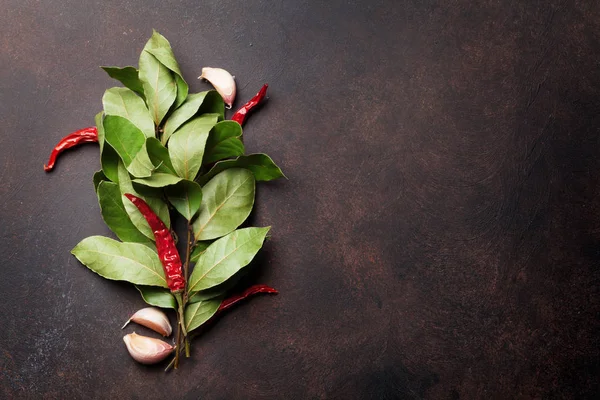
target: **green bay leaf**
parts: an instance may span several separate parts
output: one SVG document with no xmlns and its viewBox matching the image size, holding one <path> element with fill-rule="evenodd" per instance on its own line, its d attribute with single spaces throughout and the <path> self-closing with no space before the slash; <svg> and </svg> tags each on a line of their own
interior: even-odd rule
<svg viewBox="0 0 600 400">
<path fill-rule="evenodd" d="M 101 168 L 104 175 L 113 182 L 118 182 L 118 170 L 117 170 L 120 159 L 119 155 L 109 143 L 106 144 L 104 124 L 104 116 L 102 111 L 95 116 L 96 127 L 98 131 L 98 135 L 101 155 L 100 156 Z"/>
<path fill-rule="evenodd" d="M 98 191 L 98 187 L 101 182 L 105 181 L 109 180 L 108 179 L 104 174 L 102 170 L 95 172 L 93 176 L 93 180 L 94 188 L 96 192 Z"/>
<path fill-rule="evenodd" d="M 106 279 L 124 281 L 142 285 L 167 287 L 166 281 L 161 262 L 156 252 L 140 243 L 122 243 L 112 239 L 100 236 L 91 236 L 81 241 L 71 252 L 79 261 L 90 269 Z"/>
<path fill-rule="evenodd" d="M 199 214 L 193 224 L 193 228 L 195 240 L 208 240 L 220 237 L 232 231 L 241 225 L 249 215 L 254 204 L 255 186 L 255 179 L 251 171 L 239 168 L 232 168 L 219 173 L 202 188 L 203 196 Z"/>
<path fill-rule="evenodd" d="M 127 66 L 122 68 L 113 66 L 103 66 L 101 67 L 110 77 L 119 81 L 126 87 L 139 94 L 143 99 L 144 97 L 143 85 L 139 79 L 138 71 L 135 67 Z"/>
<path fill-rule="evenodd" d="M 208 247 L 213 241 L 197 241 L 190 256 L 190 261 L 193 262 L 197 262 L 201 254 L 205 252 Z"/>
<path fill-rule="evenodd" d="M 245 150 L 242 141 L 241 142 L 242 130 L 240 124 L 234 121 L 220 121 L 211 130 L 208 137 L 204 154 L 203 164 L 209 164 L 224 159 L 243 155 Z"/>
<path fill-rule="evenodd" d="M 187 98 L 181 106 L 176 109 L 168 119 L 164 127 L 164 131 L 161 140 L 163 144 L 166 144 L 172 134 L 182 125 L 190 119 L 197 113 L 209 91 L 199 93 L 189 94 Z"/>
<path fill-rule="evenodd" d="M 147 151 L 150 158 L 157 172 L 168 173 L 175 175 L 176 173 L 169 156 L 168 149 L 164 146 L 161 143 L 158 139 L 154 138 L 148 138 L 146 142 Z"/>
<path fill-rule="evenodd" d="M 137 154 L 144 146 L 146 140 L 144 134 L 131 122 L 125 118 L 119 116 L 107 115 L 104 119 L 104 127 L 106 142 L 112 146 L 127 167 L 130 165 Z"/>
<path fill-rule="evenodd" d="M 142 50 L 139 60 L 139 78 L 143 85 L 147 105 L 154 122 L 156 126 L 159 126 L 173 104 L 176 100 L 177 94 L 177 87 L 173 73 L 150 53 L 144 50 Z"/>
<path fill-rule="evenodd" d="M 188 298 L 188 304 L 191 304 L 212 299 L 219 298 L 225 295 L 226 291 L 224 290 L 220 290 L 220 285 L 215 288 L 213 288 L 197 292 Z"/>
<path fill-rule="evenodd" d="M 95 117 L 95 122 L 98 133 L 98 139 L 101 155 L 102 153 L 105 140 L 105 135 L 103 123 L 104 115 L 103 111 L 100 111 Z"/>
<path fill-rule="evenodd" d="M 182 178 L 175 176 L 171 174 L 157 172 L 146 178 L 140 178 L 132 180 L 134 183 L 141 184 L 147 186 L 156 188 L 160 188 L 171 185 L 174 185 L 182 181 Z"/>
<path fill-rule="evenodd" d="M 152 117 L 143 100 L 138 95 L 128 88 L 114 87 L 105 91 L 102 101 L 105 114 L 119 116 L 125 118 L 139 128 L 146 137 L 155 137 L 155 126 Z"/>
<path fill-rule="evenodd" d="M 204 324 L 217 312 L 222 300 L 221 298 L 217 298 L 198 302 L 188 305 L 185 310 L 184 316 L 185 324 L 187 332 L 190 332 Z"/>
<path fill-rule="evenodd" d="M 149 177 L 152 173 L 154 171 L 155 167 L 150 158 L 147 151 L 146 142 L 143 145 L 127 168 L 128 171 L 135 177 L 142 178 Z"/>
<path fill-rule="evenodd" d="M 187 84 L 184 79 L 174 55 L 170 44 L 168 40 L 154 29 L 153 34 L 146 44 L 144 50 L 151 54 L 163 65 L 169 69 L 175 74 L 175 78 L 177 89 L 177 95 L 175 103 L 175 108 L 182 104 L 187 97 L 189 89 Z"/>
<path fill-rule="evenodd" d="M 147 304 L 158 307 L 165 308 L 169 308 L 176 309 L 177 307 L 176 301 L 174 297 L 168 289 L 164 289 L 157 287 L 150 286 L 136 285 L 136 288 L 140 293 L 143 299 Z"/>
<path fill-rule="evenodd" d="M 257 181 L 269 181 L 285 176 L 281 170 L 268 155 L 260 153 L 245 156 L 241 156 L 233 160 L 226 160 L 217 162 L 205 175 L 200 176 L 196 181 L 202 185 L 207 183 L 211 179 L 222 171 L 232 168 L 244 168 L 252 171 Z"/>
<path fill-rule="evenodd" d="M 101 167 L 104 174 L 107 178 L 113 182 L 118 182 L 118 166 L 121 161 L 119 156 L 109 143 L 105 143 L 102 150 L 101 159 Z"/>
<path fill-rule="evenodd" d="M 185 217 L 189 222 L 196 214 L 200 207 L 202 199 L 202 189 L 196 182 L 188 180 L 181 180 L 179 183 L 165 188 L 165 193 L 169 201 L 181 215 Z"/>
<path fill-rule="evenodd" d="M 200 256 L 189 279 L 188 285 L 188 290 L 189 294 L 193 294 L 201 290 L 205 290 L 221 284 L 231 277 L 242 268 L 248 265 L 262 246 L 270 227 L 259 228 L 251 227 L 237 230 L 217 240 L 209 246 L 207 250 Z"/>
<path fill-rule="evenodd" d="M 117 236 L 121 240 L 125 242 L 135 242 L 148 244 L 150 241 L 145 235 L 141 233 L 131 221 L 126 211 L 118 184 L 105 181 L 100 183 L 97 192 L 102 218 L 106 224 Z"/>
<path fill-rule="evenodd" d="M 243 276 L 244 270 L 242 270 L 231 277 L 224 282 L 216 286 L 203 290 L 197 292 L 188 298 L 188 303 L 194 303 L 200 301 L 206 300 L 219 297 L 224 297 L 227 293 L 233 289 Z"/>
<path fill-rule="evenodd" d="M 216 146 L 211 148 L 209 152 L 205 155 L 203 160 L 203 164 L 211 164 L 217 162 L 217 161 L 226 159 L 243 155 L 245 151 L 244 143 L 236 137 L 225 139 L 217 144 Z"/>
<path fill-rule="evenodd" d="M 179 128 L 170 138 L 168 148 L 170 158 L 177 175 L 185 179 L 194 180 L 201 166 L 206 142 L 209 133 L 211 129 L 217 122 L 217 116 L 213 114 L 206 114 L 191 120 Z"/>
<path fill-rule="evenodd" d="M 224 119 L 225 105 L 223 99 L 219 93 L 215 90 L 210 90 L 206 95 L 200 107 L 197 112 L 198 115 L 208 114 L 209 113 L 218 115 L 218 120 L 221 121 Z"/>
</svg>

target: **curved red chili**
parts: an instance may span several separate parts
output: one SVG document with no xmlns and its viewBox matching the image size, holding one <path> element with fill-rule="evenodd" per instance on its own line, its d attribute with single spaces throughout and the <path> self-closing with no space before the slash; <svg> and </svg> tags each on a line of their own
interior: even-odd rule
<svg viewBox="0 0 600 400">
<path fill-rule="evenodd" d="M 174 293 L 179 293 L 185 289 L 185 280 L 182 269 L 182 263 L 172 235 L 170 231 L 144 200 L 132 194 L 125 194 L 126 197 L 137 207 L 148 223 L 154 235 L 158 254 L 164 269 L 168 287 Z"/>
<path fill-rule="evenodd" d="M 231 296 L 223 301 L 217 311 L 217 313 L 221 312 L 231 307 L 236 304 L 240 301 L 255 294 L 262 293 L 270 293 L 277 294 L 278 290 L 263 284 L 252 286 L 240 294 Z"/>
<path fill-rule="evenodd" d="M 54 167 L 57 157 L 65 150 L 83 143 L 94 142 L 98 142 L 98 132 L 96 127 L 87 127 L 69 134 L 59 141 L 59 142 L 54 148 L 49 158 L 48 164 L 44 166 L 44 170 L 47 172 L 51 171 Z"/>
<path fill-rule="evenodd" d="M 241 125 L 243 125 L 245 119 L 249 111 L 250 111 L 262 101 L 266 95 L 268 84 L 264 84 L 258 93 L 249 101 L 237 111 L 234 114 L 231 119 L 237 122 Z"/>
</svg>

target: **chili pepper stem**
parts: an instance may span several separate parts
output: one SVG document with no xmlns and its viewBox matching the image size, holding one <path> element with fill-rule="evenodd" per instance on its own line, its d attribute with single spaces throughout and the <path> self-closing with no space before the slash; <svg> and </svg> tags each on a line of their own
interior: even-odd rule
<svg viewBox="0 0 600 400">
<path fill-rule="evenodd" d="M 186 336 L 185 339 L 185 352 L 186 358 L 189 358 L 191 356 L 190 349 L 190 343 L 189 336 Z"/>
</svg>

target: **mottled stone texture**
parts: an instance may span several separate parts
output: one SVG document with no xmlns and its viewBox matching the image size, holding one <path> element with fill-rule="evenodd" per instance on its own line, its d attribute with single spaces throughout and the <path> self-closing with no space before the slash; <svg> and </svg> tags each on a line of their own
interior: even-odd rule
<svg viewBox="0 0 600 400">
<path fill-rule="evenodd" d="M 583 399 L 598 396 L 600 285 L 600 3 L 593 1 L 414 0 L 394 1 L 162 1 L 0 0 L 0 235 L 0 313 L 0 398 L 111 399 Z M 77 263 L 68 250 L 89 234 L 110 234 L 100 218 L 91 178 L 99 166 L 96 146 L 87 145 L 62 157 L 52 175 L 41 169 L 52 146 L 67 132 L 92 124 L 104 90 L 114 84 L 97 66 L 134 64 L 153 27 L 168 37 L 194 92 L 208 87 L 195 79 L 203 65 L 225 67 L 237 76 L 240 104 L 268 81 L 271 100 L 250 119 L 244 134 L 247 150 L 268 152 L 283 168 L 290 180 L 260 185 L 252 224 L 273 226 L 272 235 L 246 283 L 265 282 L 281 290 L 279 297 L 260 297 L 231 311 L 194 343 L 193 356 L 180 371 L 165 375 L 160 368 L 137 365 L 128 357 L 119 326 L 144 303 L 132 286 L 104 281 Z"/>
</svg>

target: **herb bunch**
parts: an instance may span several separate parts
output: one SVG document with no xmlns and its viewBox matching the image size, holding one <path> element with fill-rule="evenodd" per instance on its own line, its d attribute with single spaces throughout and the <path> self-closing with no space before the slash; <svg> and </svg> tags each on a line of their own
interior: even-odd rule
<svg viewBox="0 0 600 400">
<path fill-rule="evenodd" d="M 72 254 L 84 265 L 106 279 L 132 282 L 147 304 L 177 311 L 178 331 L 172 364 L 177 368 L 180 354 L 184 350 L 190 356 L 190 334 L 211 319 L 220 308 L 225 308 L 224 297 L 235 283 L 238 272 L 250 263 L 262 246 L 270 227 L 255 227 L 239 228 L 251 213 L 254 203 L 256 181 L 269 181 L 285 175 L 267 154 L 245 154 L 240 122 L 225 120 L 225 105 L 222 97 L 214 90 L 191 94 L 168 41 L 155 31 L 141 52 L 138 69 L 131 67 L 102 67 L 106 72 L 125 86 L 109 88 L 103 96 L 103 110 L 95 117 L 102 169 L 94 174 L 93 180 L 103 220 L 120 241 L 98 235 L 85 238 L 72 250 Z M 182 273 L 185 284 L 182 290 L 170 291 L 153 229 L 149 224 L 147 218 L 133 202 L 134 198 L 143 200 L 169 230 L 171 226 L 171 212 L 187 219 Z"/>
</svg>

